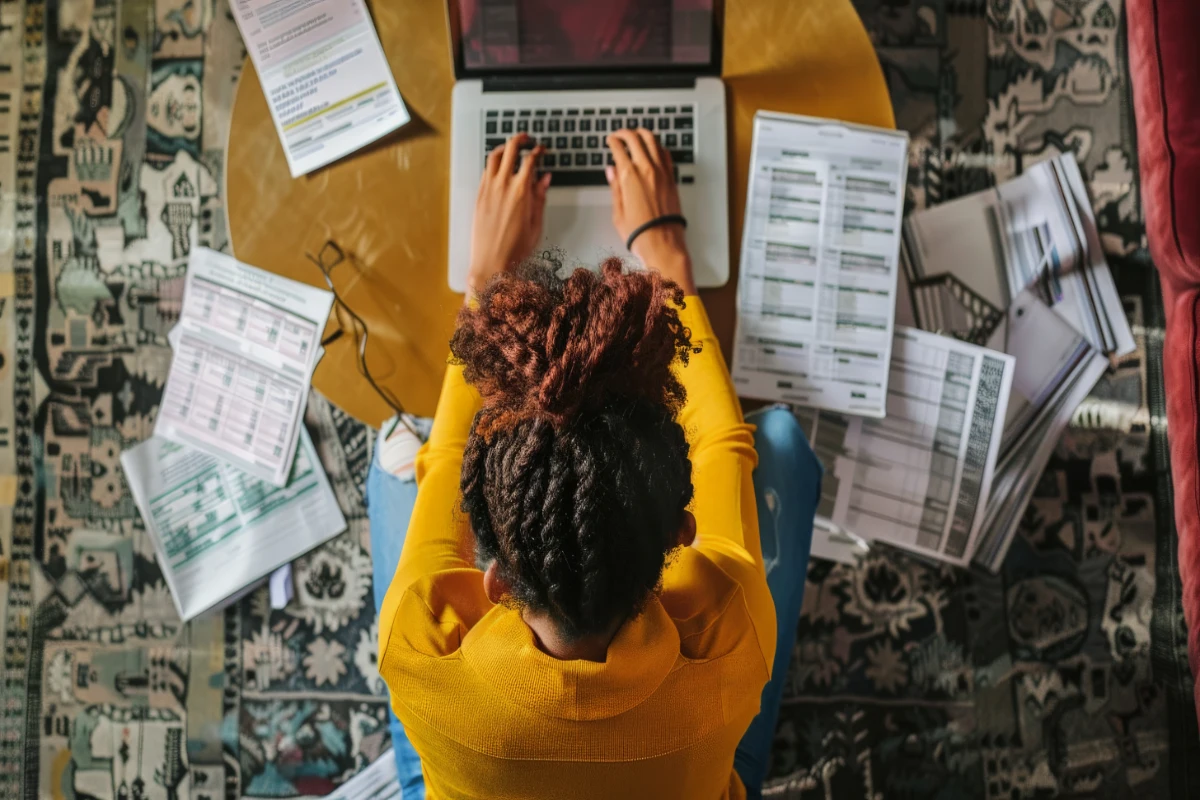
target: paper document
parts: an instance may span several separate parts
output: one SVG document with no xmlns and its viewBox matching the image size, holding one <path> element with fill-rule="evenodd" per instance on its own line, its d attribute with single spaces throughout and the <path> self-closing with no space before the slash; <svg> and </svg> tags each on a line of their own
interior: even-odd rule
<svg viewBox="0 0 1200 800">
<path fill-rule="evenodd" d="M 1087 362 L 1098 360 L 1101 373 L 1108 362 L 1077 332 L 1029 289 L 1017 296 L 1007 314 L 1006 327 L 994 334 L 992 346 L 1014 355 L 1017 363 L 1012 397 L 1005 423 L 1005 434 L 1002 447 L 1002 459 L 1032 434 L 1042 410 L 1059 402 L 1065 387 L 1073 383 L 1072 376 Z"/>
<path fill-rule="evenodd" d="M 854 565 L 870 552 L 869 542 L 839 527 L 827 518 L 817 517 L 814 521 L 814 527 L 810 553 L 810 557 L 828 560 L 850 565 Z"/>
<path fill-rule="evenodd" d="M 399 781 L 395 754 L 391 749 L 383 753 L 367 767 L 326 796 L 326 800 L 402 800 L 402 790 Z"/>
<path fill-rule="evenodd" d="M 232 0 L 232 11 L 260 80 L 293 177 L 297 177 L 339 159 L 407 123 L 410 117 L 402 100 L 367 9 L 362 0 Z"/>
<path fill-rule="evenodd" d="M 1007 312 L 1005 324 L 993 335 L 996 345 L 1015 357 L 1016 367 L 994 490 L 983 535 L 975 561 L 993 572 L 998 571 L 1041 476 L 1071 416 L 1107 369 L 1110 362 L 1060 315 L 1055 313 L 1032 289 L 1019 294 Z"/>
<path fill-rule="evenodd" d="M 291 468 L 311 377 L 320 353 L 320 337 L 333 302 L 333 294 L 240 263 L 230 257 L 205 248 L 191 250 L 181 317 L 170 338 L 175 349 L 155 427 L 155 434 L 199 448 L 277 486 L 283 485 Z"/>
<path fill-rule="evenodd" d="M 907 165 L 908 134 L 818 119 L 760 112 L 756 116 L 742 248 L 738 300 L 738 318 L 732 373 L 739 395 L 874 417 L 883 417 L 894 322 L 899 246 Z"/>
<path fill-rule="evenodd" d="M 294 594 L 293 574 L 291 564 L 287 563 L 273 571 L 268 578 L 269 598 L 271 608 L 277 610 L 283 609 L 292 601 Z"/>
<path fill-rule="evenodd" d="M 308 434 L 304 430 L 286 487 L 277 488 L 198 450 L 155 436 L 121 454 L 121 463 L 181 618 L 187 620 L 220 604 L 346 528 L 346 523 Z"/>
<path fill-rule="evenodd" d="M 990 326 L 996 324 L 1018 294 L 1030 287 L 1099 352 L 1126 355 L 1134 350 L 1132 333 L 1103 252 L 1098 231 L 1079 168 L 1071 153 L 1039 163 L 1020 176 L 999 186 L 911 214 L 904 224 L 905 288 L 910 292 L 918 318 L 912 322 L 928 330 L 952 331 L 972 341 L 987 341 Z"/>
<path fill-rule="evenodd" d="M 937 559 L 966 566 L 974 554 L 985 519 L 1014 370 L 1014 360 L 1007 355 L 949 338 L 907 328 L 897 328 L 892 352 L 886 418 L 876 420 L 821 411 L 809 428 L 810 440 L 826 471 L 818 515 L 832 523 L 832 527 L 870 541 L 883 541 Z"/>
</svg>

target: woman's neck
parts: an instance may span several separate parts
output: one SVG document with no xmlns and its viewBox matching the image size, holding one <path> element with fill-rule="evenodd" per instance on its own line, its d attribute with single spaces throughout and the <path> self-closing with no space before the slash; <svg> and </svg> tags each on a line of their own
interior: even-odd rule
<svg viewBox="0 0 1200 800">
<path fill-rule="evenodd" d="M 522 618 L 534 634 L 536 644 L 541 651 L 559 660 L 584 660 L 602 663 L 606 660 L 608 647 L 623 623 L 618 620 L 609 630 L 572 640 L 568 640 L 561 636 L 556 625 L 548 615 L 535 613 L 523 609 Z"/>
</svg>

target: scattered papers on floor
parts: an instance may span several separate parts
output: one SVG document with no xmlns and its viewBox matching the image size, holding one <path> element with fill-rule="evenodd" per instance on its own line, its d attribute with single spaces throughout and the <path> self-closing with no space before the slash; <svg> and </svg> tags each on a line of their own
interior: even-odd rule
<svg viewBox="0 0 1200 800">
<path fill-rule="evenodd" d="M 286 486 L 278 488 L 199 450 L 156 436 L 120 454 L 127 481 L 143 519 L 180 617 L 185 620 L 238 599 L 278 568 L 345 530 L 346 523 L 307 431 L 302 428 L 298 448 Z"/>
<path fill-rule="evenodd" d="M 843 562 L 862 552 L 861 540 L 883 542 L 956 565 L 969 565 L 981 538 L 993 480 L 1015 367 L 1013 357 L 946 337 L 899 326 L 891 356 L 886 417 L 878 420 L 823 411 L 797 414 L 825 471 L 821 501 L 818 508 L 821 550 L 832 549 L 832 557 Z"/>
<path fill-rule="evenodd" d="M 1017 362 L 991 503 L 975 562 L 994 572 L 999 569 L 1039 479 L 1070 417 L 1106 370 L 1109 355 L 1121 356 L 1134 350 L 1133 336 L 1101 247 L 1094 217 L 1075 158 L 1068 153 L 1038 164 L 1019 177 L 1000 186 L 911 214 L 905 222 L 898 322 L 948 334 L 1010 354 Z"/>
<path fill-rule="evenodd" d="M 899 244 L 907 167 L 908 134 L 833 121 L 759 111 L 755 121 L 737 300 L 738 318 L 732 373 L 738 395 L 873 417 L 884 415 L 896 300 Z"/>
<path fill-rule="evenodd" d="M 319 340 L 334 300 L 331 293 L 243 264 L 226 255 L 200 247 L 191 251 L 180 320 L 169 336 L 175 351 L 156 422 L 155 434 L 197 448 L 274 485 L 283 486 L 291 470 L 312 374 L 321 353 Z"/>
<path fill-rule="evenodd" d="M 407 123 L 410 117 L 395 82 L 364 0 L 312 0 L 290 3 L 273 0 L 239 0 L 230 7 L 257 72 L 293 178 L 303 175 L 357 150 Z"/>
</svg>

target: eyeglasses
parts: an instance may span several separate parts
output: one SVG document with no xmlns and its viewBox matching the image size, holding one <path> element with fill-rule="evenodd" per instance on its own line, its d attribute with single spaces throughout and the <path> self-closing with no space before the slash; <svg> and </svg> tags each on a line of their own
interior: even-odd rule
<svg viewBox="0 0 1200 800">
<path fill-rule="evenodd" d="M 419 440 L 423 440 L 400 402 L 391 391 L 377 382 L 368 368 L 366 354 L 369 332 L 366 322 L 348 306 L 336 288 L 331 274 L 335 268 L 347 260 L 345 252 L 334 240 L 327 240 L 316 256 L 308 252 L 305 256 L 320 269 L 329 290 L 333 294 L 336 308 L 335 314 L 339 328 L 323 339 L 321 343 L 324 348 L 348 333 L 354 336 L 356 348 L 358 370 L 374 390 L 395 413 L 397 420 Z M 391 429 L 384 436 L 390 435 Z"/>
</svg>

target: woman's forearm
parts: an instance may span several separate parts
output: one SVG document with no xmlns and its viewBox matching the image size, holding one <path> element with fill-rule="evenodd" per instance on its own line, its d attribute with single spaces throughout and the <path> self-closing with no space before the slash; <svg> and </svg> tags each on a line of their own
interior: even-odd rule
<svg viewBox="0 0 1200 800">
<path fill-rule="evenodd" d="M 746 551 L 750 559 L 761 562 L 757 520 L 753 504 L 747 509 L 742 501 L 748 492 L 753 497 L 751 476 L 757 461 L 753 437 L 753 428 L 745 423 L 732 381 L 717 340 L 699 297 L 689 296 L 680 320 L 691 329 L 693 345 L 701 349 L 691 357 L 687 366 L 679 368 L 679 374 L 688 396 L 679 418 L 690 441 L 696 499 L 693 505 L 701 540 L 719 537 Z"/>
<path fill-rule="evenodd" d="M 689 298 L 697 295 L 698 291 L 694 281 L 692 262 L 685 249 L 674 252 L 669 252 L 660 256 L 655 256 L 652 263 L 646 263 L 647 267 L 656 271 L 681 287 Z"/>
</svg>

